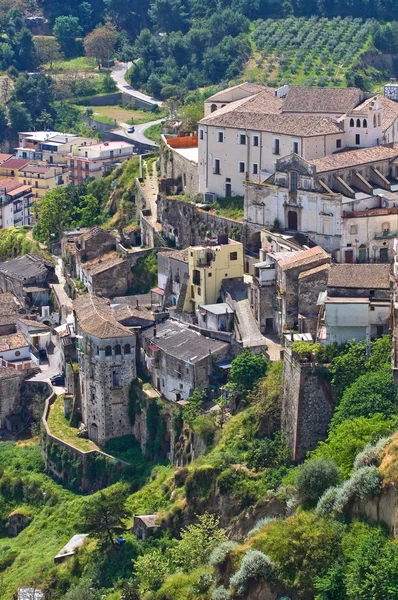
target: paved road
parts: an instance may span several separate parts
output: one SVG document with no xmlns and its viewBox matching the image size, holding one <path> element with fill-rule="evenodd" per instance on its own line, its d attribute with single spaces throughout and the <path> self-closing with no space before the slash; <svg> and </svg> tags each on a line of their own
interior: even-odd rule
<svg viewBox="0 0 398 600">
<path fill-rule="evenodd" d="M 27 378 L 28 381 L 46 382 L 50 383 L 50 379 L 54 376 L 60 374 L 62 371 L 61 359 L 60 352 L 57 345 L 55 336 L 52 336 L 51 343 L 49 348 L 48 355 L 49 361 L 40 363 L 41 372 L 33 375 Z M 56 386 L 58 387 L 53 386 L 54 391 L 58 394 L 61 394 L 65 392 L 65 387 Z"/>
<path fill-rule="evenodd" d="M 135 141 L 138 143 L 151 145 L 155 148 L 157 144 L 145 136 L 145 130 L 151 126 L 162 122 L 165 119 L 159 119 L 144 124 L 134 125 L 135 129 L 135 133 L 128 133 L 128 129 L 131 125 L 124 123 L 120 123 L 120 127 L 114 130 L 113 129 L 113 133 L 119 133 L 124 136 L 129 138 L 133 141 Z"/>
<path fill-rule="evenodd" d="M 128 62 L 126 63 L 122 63 L 118 65 L 112 70 L 111 75 L 117 86 L 119 90 L 123 92 L 132 96 L 132 98 L 136 98 L 144 101 L 150 104 L 157 104 L 160 106 L 162 105 L 162 101 L 149 96 L 135 89 L 125 81 L 125 75 L 128 69 L 132 66 L 133 62 Z"/>
</svg>

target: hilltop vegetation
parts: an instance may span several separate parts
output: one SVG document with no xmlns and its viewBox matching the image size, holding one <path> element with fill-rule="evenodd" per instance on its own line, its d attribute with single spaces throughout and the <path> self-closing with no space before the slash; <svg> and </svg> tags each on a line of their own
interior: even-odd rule
<svg viewBox="0 0 398 600">
<path fill-rule="evenodd" d="M 235 364 L 229 386 L 240 409 L 228 420 L 200 412 L 201 397 L 195 394 L 190 405 L 183 410 L 184 421 L 207 442 L 207 453 L 177 471 L 168 466 L 156 466 L 140 490 L 128 474 L 123 481 L 87 498 L 64 490 L 43 473 L 43 464 L 37 444 L 20 446 L 10 443 L 0 444 L 0 521 L 3 536 L 0 540 L 0 563 L 3 598 L 9 600 L 18 585 L 38 585 L 50 593 L 52 600 L 100 600 L 221 600 L 251 597 L 253 590 L 265 592 L 267 586 L 277 586 L 281 594 L 292 599 L 343 600 L 395 600 L 398 596 L 397 574 L 398 550 L 382 525 L 353 517 L 352 502 L 369 498 L 380 492 L 385 472 L 391 481 L 396 442 L 387 437 L 398 428 L 398 394 L 392 397 L 387 385 L 374 389 L 374 377 L 389 377 L 391 336 L 373 342 L 369 361 L 364 343 L 333 346 L 325 353 L 313 345 L 319 361 L 328 361 L 325 376 L 335 383 L 339 406 L 327 440 L 321 443 L 300 467 L 293 466 L 280 433 L 280 412 L 282 393 L 282 362 L 268 366 L 242 355 Z M 161 532 L 144 542 L 136 539 L 130 531 L 133 515 L 160 512 Z M 61 565 L 53 565 L 53 557 L 72 534 L 91 531 L 89 540 L 75 558 Z M 29 516 L 30 523 L 17 538 L 7 538 L 7 515 L 16 509 Z M 185 432 L 181 430 L 180 416 L 175 415 L 173 427 L 180 440 L 180 455 L 188 459 Z M 354 388 L 369 385 L 358 414 Z M 110 530 L 114 539 L 122 533 L 126 543 L 114 550 L 108 534 Z M 301 354 L 311 352 L 311 345 L 303 344 L 294 349 Z M 239 374 L 245 367 L 250 375 L 242 386 Z M 102 518 L 111 510 L 113 515 L 108 529 Z"/>
</svg>

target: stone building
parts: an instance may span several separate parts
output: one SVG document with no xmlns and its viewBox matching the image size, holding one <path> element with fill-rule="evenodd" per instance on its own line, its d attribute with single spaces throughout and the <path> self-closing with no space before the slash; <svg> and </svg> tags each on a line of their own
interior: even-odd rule
<svg viewBox="0 0 398 600">
<path fill-rule="evenodd" d="M 136 335 L 134 331 L 120 324 L 116 319 L 107 300 L 87 294 L 74 301 L 76 322 L 75 326 L 78 338 L 78 360 L 80 372 L 81 420 L 86 425 L 90 439 L 101 445 L 111 438 L 134 433 L 130 423 L 128 411 L 130 386 L 136 375 Z"/>
<path fill-rule="evenodd" d="M 317 314 L 316 303 L 319 293 L 323 288 L 324 280 L 322 267 L 329 265 L 331 261 L 331 256 L 319 246 L 309 249 L 278 252 L 270 252 L 265 255 L 265 260 L 255 265 L 255 274 L 252 281 L 250 293 L 250 303 L 259 326 L 262 331 L 270 332 L 275 331 L 280 335 L 287 330 L 298 328 L 300 317 L 306 316 L 310 317 L 313 311 Z M 312 271 L 311 285 L 306 287 L 301 276 Z M 300 293 L 300 282 L 302 287 Z"/>
<path fill-rule="evenodd" d="M 159 303 L 164 307 L 173 306 L 177 306 L 181 290 L 187 285 L 189 276 L 188 259 L 188 249 L 182 250 L 159 251 L 157 257 L 158 263 L 158 287 L 159 293 L 157 294 L 160 300 Z"/>
<path fill-rule="evenodd" d="M 322 305 L 318 333 L 318 340 L 324 343 L 329 344 L 336 342 L 340 344 L 353 339 L 357 341 L 379 337 L 388 332 L 390 328 L 392 309 L 392 302 L 394 280 L 391 274 L 389 265 L 359 264 L 345 264 L 341 265 L 334 265 L 329 271 L 326 292 L 323 293 L 321 300 Z"/>
<path fill-rule="evenodd" d="M 132 274 L 130 264 L 128 260 L 121 257 L 115 252 L 110 253 L 96 258 L 80 264 L 79 275 L 79 279 L 87 288 L 90 293 L 111 298 L 117 295 L 122 295 L 126 294 L 132 282 Z"/>
<path fill-rule="evenodd" d="M 19 414 L 21 401 L 20 390 L 22 381 L 21 377 L 21 373 L 13 368 L 3 367 L 0 366 L 0 429 L 6 429 L 6 419 L 11 415 Z"/>
<path fill-rule="evenodd" d="M 116 239 L 111 233 L 98 226 L 93 227 L 80 230 L 73 230 L 64 232 L 61 241 L 61 249 L 63 257 L 72 277 L 80 278 L 80 269 L 82 264 L 107 254 L 116 249 Z"/>
<path fill-rule="evenodd" d="M 398 231 L 398 146 L 378 146 L 370 148 L 343 152 L 308 162 L 294 153 L 277 161 L 274 174 L 261 184 L 246 181 L 245 222 L 269 226 L 275 225 L 282 231 L 301 233 L 304 239 L 320 245 L 333 254 L 336 262 L 389 262 L 392 257 L 393 240 Z"/>
<path fill-rule="evenodd" d="M 220 92 L 205 102 L 205 117 L 199 122 L 198 141 L 199 189 L 201 193 L 222 197 L 245 194 L 244 182 L 248 179 L 259 184 L 274 172 L 277 159 L 294 153 L 307 160 L 318 159 L 351 148 L 371 147 L 394 142 L 398 135 L 398 105 L 384 96 L 368 94 L 356 88 L 321 88 L 284 86 L 278 90 L 246 83 Z"/>
<path fill-rule="evenodd" d="M 8 292 L 6 293 L 0 293 L 0 336 L 10 334 L 16 332 L 16 322 L 22 311 L 22 302 L 12 293 Z"/>
<path fill-rule="evenodd" d="M 53 264 L 36 255 L 31 254 L 28 254 L 0 263 L 0 293 L 10 292 L 14 294 L 23 302 L 26 308 L 47 306 L 49 301 L 49 296 L 50 290 L 49 283 L 56 280 L 54 273 L 55 269 Z"/>
<path fill-rule="evenodd" d="M 154 387 L 168 400 L 175 402 L 188 399 L 195 389 L 209 390 L 214 368 L 214 362 L 226 358 L 229 352 L 229 344 L 221 341 L 203 336 L 197 331 L 182 323 L 170 319 L 159 325 L 152 331 L 143 332 L 143 348 L 142 361 L 144 367 L 150 375 Z"/>
<path fill-rule="evenodd" d="M 199 190 L 198 157 L 198 136 L 170 137 L 162 134 L 160 144 L 160 171 L 161 177 L 174 180 L 174 185 L 180 190 L 189 195 L 194 196 L 198 194 Z"/>
<path fill-rule="evenodd" d="M 282 424 L 282 431 L 289 447 L 294 461 L 300 461 L 304 459 L 308 451 L 314 450 L 320 441 L 326 439 L 330 422 L 333 415 L 334 403 L 331 386 L 322 373 L 312 364 L 303 362 L 290 349 L 286 347 L 284 355 L 283 375 Z"/>
</svg>

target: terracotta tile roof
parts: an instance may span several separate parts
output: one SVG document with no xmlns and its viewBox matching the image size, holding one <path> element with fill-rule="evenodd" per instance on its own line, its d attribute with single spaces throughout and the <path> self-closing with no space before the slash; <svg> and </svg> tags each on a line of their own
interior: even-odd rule
<svg viewBox="0 0 398 600">
<path fill-rule="evenodd" d="M 118 322 L 121 322 L 132 317 L 141 320 L 154 321 L 155 319 L 154 315 L 145 307 L 140 307 L 138 308 L 130 305 L 124 304 L 119 304 L 121 305 L 112 306 L 112 310 L 115 317 Z"/>
<path fill-rule="evenodd" d="M 331 268 L 331 264 L 327 263 L 306 271 L 299 274 L 298 279 L 302 279 L 323 271 L 327 271 Z"/>
<path fill-rule="evenodd" d="M 125 259 L 121 257 L 115 252 L 111 252 L 101 256 L 86 262 L 81 267 L 90 275 L 95 275 L 99 273 L 110 269 L 125 262 Z"/>
<path fill-rule="evenodd" d="M 328 287 L 351 288 L 389 289 L 391 280 L 390 271 L 390 266 L 387 264 L 339 264 L 333 266 L 330 271 L 328 279 Z"/>
<path fill-rule="evenodd" d="M 178 250 L 162 251 L 158 253 L 159 255 L 171 258 L 178 260 L 182 262 L 188 263 L 188 249 L 184 249 L 182 250 Z"/>
<path fill-rule="evenodd" d="M 8 335 L 0 336 L 0 352 L 3 352 L 29 346 L 29 345 L 24 336 L 20 333 L 15 333 Z"/>
<path fill-rule="evenodd" d="M 13 157 L 14 156 L 10 154 L 0 153 L 0 164 L 4 163 L 7 160 Z"/>
<path fill-rule="evenodd" d="M 21 159 L 11 158 L 7 160 L 4 163 L 0 164 L 0 168 L 4 168 L 17 170 L 22 169 L 22 167 L 29 163 L 29 160 L 25 159 Z"/>
<path fill-rule="evenodd" d="M 75 239 L 80 240 L 88 240 L 94 237 L 99 234 L 106 234 L 110 237 L 113 237 L 111 233 L 98 226 L 94 226 L 83 232 Z"/>
<path fill-rule="evenodd" d="M 268 89 L 274 93 L 274 88 L 268 88 L 265 86 L 254 83 L 245 82 L 228 88 L 216 93 L 205 100 L 207 103 L 220 100 L 221 101 L 223 100 L 223 96 L 225 92 L 232 92 L 235 90 L 242 90 L 248 92 L 252 94 L 260 92 Z"/>
<path fill-rule="evenodd" d="M 295 253 L 288 257 L 279 261 L 278 265 L 282 270 L 286 270 L 303 266 L 317 260 L 324 259 L 330 259 L 330 254 L 325 251 L 324 249 L 319 246 L 316 246 L 312 248 L 301 252 Z"/>
<path fill-rule="evenodd" d="M 343 114 L 352 110 L 362 101 L 363 93 L 359 88 L 326 88 L 304 87 L 293 86 L 289 88 L 287 97 L 282 108 L 283 113 L 289 112 L 300 113 L 314 113 Z"/>
<path fill-rule="evenodd" d="M 0 325 L 15 324 L 17 318 L 19 313 L 19 310 L 22 306 L 20 302 L 17 297 L 12 293 L 0 293 Z"/>
<path fill-rule="evenodd" d="M 342 127 L 329 117 L 288 115 L 272 113 L 270 114 L 264 114 L 257 112 L 248 112 L 238 109 L 220 114 L 226 107 L 201 120 L 200 123 L 214 126 L 272 132 L 282 134 L 301 136 L 312 136 L 342 133 Z"/>
<path fill-rule="evenodd" d="M 8 193 L 14 190 L 23 186 L 18 180 L 10 178 L 3 178 L 5 179 L 0 179 L 0 189 L 5 189 L 7 193 Z"/>
<path fill-rule="evenodd" d="M 15 188 L 14 190 L 10 191 L 7 192 L 9 196 L 15 196 L 23 192 L 31 191 L 32 190 L 32 186 L 31 185 L 27 185 L 19 184 L 19 187 Z"/>
<path fill-rule="evenodd" d="M 377 98 L 381 104 L 383 109 L 382 114 L 382 128 L 384 133 L 391 125 L 398 116 L 398 103 L 388 98 L 383 95 L 378 95 Z"/>
<path fill-rule="evenodd" d="M 376 146 L 355 150 L 350 150 L 334 154 L 321 158 L 308 161 L 311 164 L 315 165 L 318 174 L 323 172 L 352 167 L 374 162 L 384 160 L 393 159 L 398 156 L 398 146 L 393 148 L 386 146 Z"/>
<path fill-rule="evenodd" d="M 20 372 L 15 369 L 11 367 L 1 367 L 0 365 L 0 379 L 6 379 L 20 376 Z"/>
<path fill-rule="evenodd" d="M 73 304 L 77 317 L 78 323 L 81 329 L 88 334 L 103 339 L 107 339 L 132 336 L 133 334 L 129 329 L 118 323 L 113 313 L 108 300 L 94 296 L 90 294 L 86 294 L 76 299 Z"/>
</svg>

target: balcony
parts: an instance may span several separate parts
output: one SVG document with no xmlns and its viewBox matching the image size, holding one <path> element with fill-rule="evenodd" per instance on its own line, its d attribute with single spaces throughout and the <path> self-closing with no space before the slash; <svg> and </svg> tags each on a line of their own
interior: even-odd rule
<svg viewBox="0 0 398 600">
<path fill-rule="evenodd" d="M 393 231 L 387 230 L 382 231 L 384 232 L 378 233 L 377 233 L 374 235 L 375 239 L 389 239 L 393 238 L 398 237 L 398 232 L 397 230 Z"/>
</svg>

